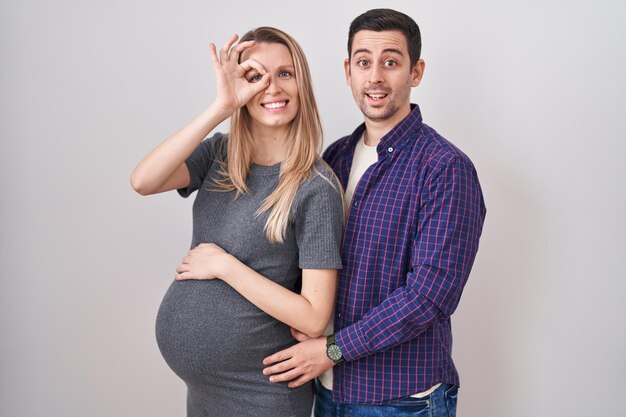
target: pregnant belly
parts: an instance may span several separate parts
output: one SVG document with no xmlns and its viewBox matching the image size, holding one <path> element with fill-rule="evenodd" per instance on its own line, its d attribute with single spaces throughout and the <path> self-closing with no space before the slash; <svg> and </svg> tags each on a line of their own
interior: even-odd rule
<svg viewBox="0 0 626 417">
<path fill-rule="evenodd" d="M 164 358 L 170 367 L 186 382 L 212 383 L 235 378 L 247 379 L 251 377 L 262 379 L 262 358 L 293 343 L 288 327 L 269 316 L 250 303 L 221 280 L 197 281 L 173 281 L 164 298 L 157 315 L 156 330 L 157 342 Z"/>
</svg>

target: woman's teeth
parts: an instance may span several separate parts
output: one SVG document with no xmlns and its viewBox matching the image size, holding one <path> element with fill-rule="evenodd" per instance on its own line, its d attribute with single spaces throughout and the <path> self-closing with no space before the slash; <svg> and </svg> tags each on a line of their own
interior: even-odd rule
<svg viewBox="0 0 626 417">
<path fill-rule="evenodd" d="M 275 109 L 280 108 L 286 106 L 287 102 L 285 101 L 281 102 L 266 103 L 261 105 L 265 108 L 271 109 Z"/>
</svg>

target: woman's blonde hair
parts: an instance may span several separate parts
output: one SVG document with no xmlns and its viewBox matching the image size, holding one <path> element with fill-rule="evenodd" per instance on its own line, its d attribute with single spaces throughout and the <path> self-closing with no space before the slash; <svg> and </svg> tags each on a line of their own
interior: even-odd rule
<svg viewBox="0 0 626 417">
<path fill-rule="evenodd" d="M 241 37 L 240 42 L 254 40 L 258 43 L 276 43 L 286 46 L 293 61 L 299 101 L 299 106 L 296 116 L 289 126 L 284 140 L 287 146 L 286 157 L 281 166 L 278 185 L 257 211 L 257 216 L 270 211 L 265 227 L 266 236 L 271 243 L 282 243 L 285 237 L 292 205 L 299 187 L 313 172 L 317 161 L 321 161 L 319 155 L 322 145 L 322 129 L 313 91 L 307 60 L 300 46 L 292 37 L 280 30 L 270 27 L 259 27 L 248 32 Z M 237 190 L 237 196 L 248 191 L 245 183 L 252 163 L 253 142 L 250 130 L 250 115 L 245 105 L 234 113 L 231 118 L 231 129 L 227 139 L 227 161 L 221 161 L 220 178 L 216 180 L 217 188 L 223 191 Z"/>
</svg>

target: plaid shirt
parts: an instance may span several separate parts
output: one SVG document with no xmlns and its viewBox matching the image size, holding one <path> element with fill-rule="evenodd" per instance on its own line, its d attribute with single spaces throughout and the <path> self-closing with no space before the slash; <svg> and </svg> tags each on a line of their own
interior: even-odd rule
<svg viewBox="0 0 626 417">
<path fill-rule="evenodd" d="M 342 251 L 343 268 L 341 272 L 335 318 L 336 340 L 347 362 L 334 368 L 333 397 L 340 402 L 374 404 L 424 391 L 438 383 L 459 384 L 458 374 L 451 357 L 452 341 L 450 317 L 457 306 L 475 257 L 486 211 L 477 175 L 469 158 L 422 121 L 419 106 L 413 104 L 411 113 L 382 138 L 377 148 L 378 162 L 370 166 L 359 181 L 350 204 Z M 364 123 L 351 134 L 335 142 L 324 153 L 324 158 L 333 169 L 344 187 L 347 183 L 355 147 L 365 129 Z"/>
</svg>

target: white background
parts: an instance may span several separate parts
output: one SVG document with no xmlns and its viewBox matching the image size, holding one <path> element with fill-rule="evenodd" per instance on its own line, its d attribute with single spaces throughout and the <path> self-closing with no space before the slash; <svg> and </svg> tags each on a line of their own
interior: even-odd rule
<svg viewBox="0 0 626 417">
<path fill-rule="evenodd" d="M 1 159 L 0 416 L 5 417 L 67 417 L 184 416 L 185 386 L 163 362 L 154 339 L 155 312 L 191 237 L 191 203 L 173 194 L 141 198 L 129 186 L 129 174 L 146 152 L 200 112 L 211 101 L 214 89 L 208 42 L 223 43 L 233 32 L 243 33 L 254 26 L 271 25 L 289 32 L 301 43 L 308 57 L 325 129 L 325 145 L 350 132 L 363 120 L 342 77 L 347 29 L 352 18 L 372 7 L 389 6 L 410 14 L 422 28 L 426 73 L 411 99 L 421 105 L 425 121 L 467 153 L 478 169 L 488 209 L 479 255 L 454 320 L 454 353 L 462 381 L 458 417 L 587 416 L 624 416 L 623 390 L 626 385 L 625 277 L 626 191 L 622 163 L 625 146 L 626 3 L 619 1 L 373 1 L 333 2 L 237 1 L 157 1 L 1 0 L 0 5 L 0 154 Z"/>
</svg>

